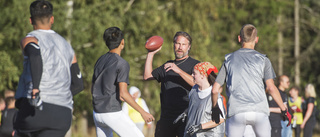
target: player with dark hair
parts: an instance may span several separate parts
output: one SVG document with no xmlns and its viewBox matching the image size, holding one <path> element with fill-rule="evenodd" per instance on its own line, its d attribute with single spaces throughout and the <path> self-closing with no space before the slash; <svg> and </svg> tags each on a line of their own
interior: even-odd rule
<svg viewBox="0 0 320 137">
<path fill-rule="evenodd" d="M 140 113 L 143 118 L 147 123 L 153 121 L 154 117 L 150 114 L 145 111 L 136 103 L 129 93 L 127 89 L 129 82 L 129 73 L 130 67 L 127 61 L 126 61 L 120 56 L 125 44 L 124 40 L 124 36 L 122 32 L 118 27 L 112 27 L 105 30 L 103 38 L 109 50 L 106 54 L 102 55 L 97 61 L 94 68 L 94 72 L 92 80 L 92 90 L 93 116 L 96 127 L 96 131 L 97 137 L 112 136 L 114 130 L 119 136 L 124 137 L 142 137 L 144 136 L 129 117 L 129 116 L 122 111 L 121 100 L 123 100 L 131 106 Z"/>
<path fill-rule="evenodd" d="M 15 137 L 33 136 L 34 137 L 64 137 L 71 125 L 73 104 L 73 96 L 83 90 L 83 84 L 80 71 L 74 51 L 69 43 L 61 36 L 51 29 L 51 27 L 54 21 L 53 12 L 53 7 L 51 3 L 47 1 L 42 0 L 40 1 L 34 1 L 30 6 L 30 22 L 33 26 L 33 31 L 29 33 L 21 42 L 21 46 L 24 57 L 23 70 L 15 96 L 16 100 L 16 106 L 19 110 L 17 114 L 16 122 L 14 124 L 16 131 Z"/>
<path fill-rule="evenodd" d="M 147 55 L 146 64 L 145 62 L 144 80 L 153 80 L 155 79 L 159 82 L 161 82 L 161 91 L 160 95 L 161 107 L 161 113 L 160 120 L 158 121 L 156 126 L 155 137 L 183 137 L 185 128 L 185 122 L 180 121 L 174 125 L 173 122 L 176 118 L 188 108 L 189 101 L 188 94 L 194 84 L 192 76 L 193 68 L 199 61 L 192 58 L 188 55 L 191 48 L 192 40 L 191 36 L 185 32 L 177 32 L 173 39 L 173 45 L 175 56 L 175 60 L 170 60 L 165 63 L 159 67 L 153 70 L 152 67 L 153 58 L 156 53 L 162 49 L 160 48 L 154 51 L 149 51 Z"/>
<path fill-rule="evenodd" d="M 221 112 L 219 108 L 216 104 L 221 86 L 226 83 L 228 102 L 226 126 L 226 136 L 231 137 L 238 137 L 243 135 L 245 130 L 246 125 L 251 125 L 256 135 L 260 137 L 271 137 L 271 129 L 268 117 L 269 113 L 269 109 L 265 91 L 267 90 L 281 109 L 283 118 L 287 119 L 291 119 L 291 117 L 282 101 L 280 94 L 274 83 L 275 74 L 270 61 L 266 56 L 254 50 L 255 46 L 258 41 L 257 30 L 252 24 L 246 24 L 241 29 L 238 39 L 241 44 L 241 48 L 238 50 L 225 56 L 225 60 L 222 66 L 212 89 L 212 99 L 213 103 L 212 114 L 212 120 L 219 124 Z"/>
</svg>

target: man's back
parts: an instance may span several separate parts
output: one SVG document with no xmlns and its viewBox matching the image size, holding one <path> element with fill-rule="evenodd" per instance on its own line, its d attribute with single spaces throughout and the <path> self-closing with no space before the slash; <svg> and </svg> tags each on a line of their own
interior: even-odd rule
<svg viewBox="0 0 320 137">
<path fill-rule="evenodd" d="M 72 63 L 74 55 L 74 52 L 70 44 L 62 37 L 58 34 L 52 30 L 34 30 L 27 35 L 34 37 L 38 40 L 38 44 L 40 48 L 43 65 L 43 70 L 40 83 L 39 88 L 41 92 L 40 95 L 41 99 L 45 102 L 67 107 L 72 109 L 72 95 L 70 90 L 71 80 L 71 76 L 70 67 Z M 32 90 L 32 83 L 29 81 L 32 81 L 30 69 L 30 60 L 25 56 L 24 67 L 24 71 L 22 75 L 24 82 L 19 82 L 19 84 L 16 95 L 16 98 L 27 97 L 28 91 Z M 28 87 L 31 89 L 24 89 Z"/>
<path fill-rule="evenodd" d="M 220 73 L 223 72 L 225 73 L 226 82 L 227 86 L 227 95 L 229 99 L 228 117 L 241 112 L 250 112 L 248 111 L 261 112 L 269 115 L 268 106 L 265 94 L 265 89 L 264 80 L 269 79 L 274 77 L 274 73 L 270 62 L 268 58 L 264 55 L 252 49 L 242 48 L 227 55 L 226 55 L 224 64 Z M 218 75 L 217 82 L 222 85 L 224 82 Z"/>
<path fill-rule="evenodd" d="M 112 112 L 121 111 L 121 102 L 119 98 L 118 83 L 121 82 L 125 82 L 129 84 L 129 72 L 130 68 L 128 62 L 126 61 L 117 54 L 109 52 L 104 55 L 100 57 L 96 63 L 92 80 L 93 85 L 92 86 L 92 91 L 93 103 L 94 111 L 100 113 Z"/>
</svg>

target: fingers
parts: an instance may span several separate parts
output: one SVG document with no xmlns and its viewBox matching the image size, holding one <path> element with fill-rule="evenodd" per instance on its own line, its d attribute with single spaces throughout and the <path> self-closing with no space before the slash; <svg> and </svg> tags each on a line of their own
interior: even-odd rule
<svg viewBox="0 0 320 137">
<path fill-rule="evenodd" d="M 172 69 L 176 66 L 175 65 L 174 63 L 166 63 L 164 67 L 164 68 L 166 71 L 167 72 L 170 70 L 174 70 Z"/>
</svg>

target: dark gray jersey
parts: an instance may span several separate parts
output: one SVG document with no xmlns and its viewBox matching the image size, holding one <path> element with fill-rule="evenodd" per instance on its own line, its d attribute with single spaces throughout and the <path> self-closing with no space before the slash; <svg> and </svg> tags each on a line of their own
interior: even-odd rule
<svg viewBox="0 0 320 137">
<path fill-rule="evenodd" d="M 216 80 L 221 86 L 226 82 L 228 100 L 228 104 L 227 113 L 229 117 L 241 112 L 249 112 L 251 111 L 256 112 L 260 112 L 269 115 L 269 111 L 268 104 L 265 92 L 265 81 L 269 79 L 275 79 L 275 73 L 272 67 L 270 60 L 264 55 L 252 49 L 242 48 L 238 50 L 225 56 L 225 60 L 220 70 Z"/>
<path fill-rule="evenodd" d="M 92 94 L 92 98 L 93 108 L 96 113 L 101 113 L 114 112 L 121 111 L 121 101 L 119 97 L 119 83 L 122 82 L 129 84 L 129 75 L 130 67 L 127 61 L 126 61 L 121 57 L 118 54 L 109 52 L 100 57 L 97 61 L 94 68 L 94 72 L 92 80 L 92 88 L 91 90 Z"/>
</svg>

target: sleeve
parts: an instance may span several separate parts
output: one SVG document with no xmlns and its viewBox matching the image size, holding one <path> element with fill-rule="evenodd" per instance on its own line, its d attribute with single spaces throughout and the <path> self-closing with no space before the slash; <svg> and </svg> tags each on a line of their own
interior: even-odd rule
<svg viewBox="0 0 320 137">
<path fill-rule="evenodd" d="M 164 65 L 161 65 L 161 66 L 157 68 L 152 71 L 152 76 L 159 82 L 161 82 L 161 79 L 162 75 L 160 74 L 163 74 L 164 69 Z"/>
<path fill-rule="evenodd" d="M 269 79 L 274 79 L 276 76 L 274 70 L 270 61 L 267 57 L 265 60 L 265 62 L 264 75 L 264 79 L 265 81 Z"/>
<path fill-rule="evenodd" d="M 311 103 L 314 104 L 315 104 L 314 101 L 315 103 L 315 98 L 311 97 L 310 96 L 307 100 L 307 104 Z"/>
<path fill-rule="evenodd" d="M 83 90 L 84 89 L 82 77 L 80 69 L 78 63 L 73 63 L 70 68 L 71 74 L 71 84 L 70 89 L 71 91 L 73 96 L 77 94 Z"/>
<path fill-rule="evenodd" d="M 130 67 L 128 63 L 128 62 L 125 61 L 124 63 L 120 63 L 118 66 L 117 75 L 117 83 L 124 82 L 128 84 L 129 84 L 129 75 Z"/>
<path fill-rule="evenodd" d="M 222 86 L 225 82 L 226 77 L 227 73 L 226 75 L 227 71 L 226 73 L 225 63 L 224 62 L 220 69 L 218 75 L 216 79 L 216 82 L 220 84 Z"/>
<path fill-rule="evenodd" d="M 143 104 L 141 104 L 143 109 L 147 112 L 150 113 L 147 105 L 144 99 L 141 98 L 141 103 Z"/>
<path fill-rule="evenodd" d="M 25 46 L 24 51 L 27 57 L 28 55 L 30 62 L 30 66 L 32 79 L 33 89 L 39 89 L 39 87 L 42 75 L 43 69 L 43 64 L 39 45 L 36 44 L 36 43 L 30 42 L 32 43 L 29 43 Z"/>
</svg>

